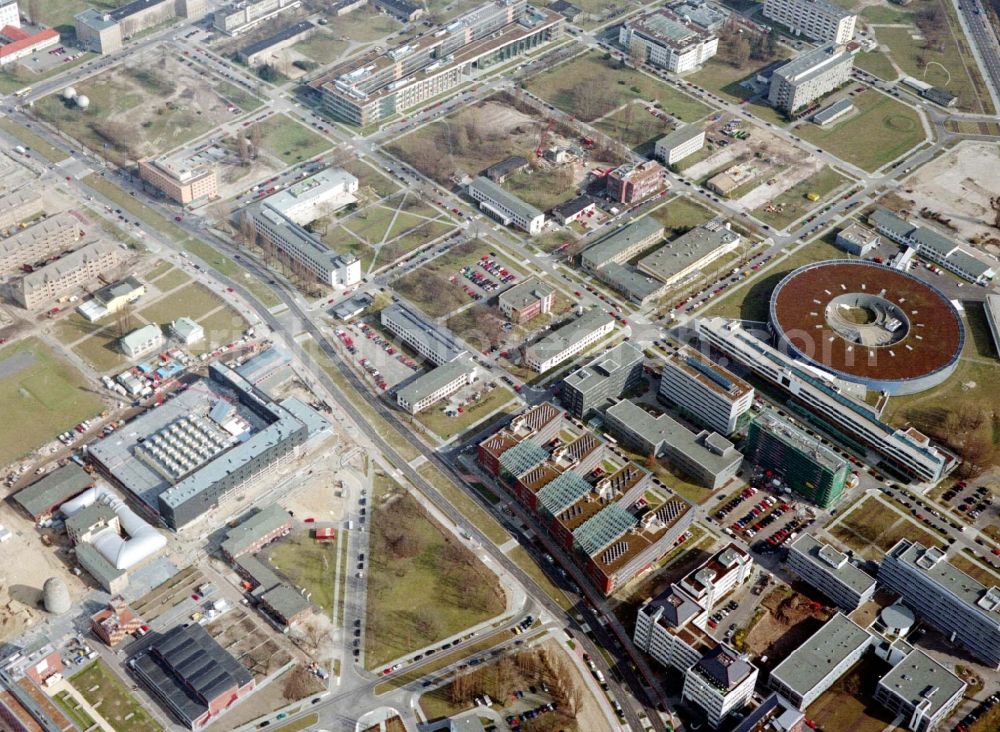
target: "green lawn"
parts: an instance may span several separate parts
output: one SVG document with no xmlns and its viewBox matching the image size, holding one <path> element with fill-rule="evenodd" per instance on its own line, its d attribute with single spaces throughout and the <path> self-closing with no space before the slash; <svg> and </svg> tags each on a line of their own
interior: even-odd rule
<svg viewBox="0 0 1000 732">
<path fill-rule="evenodd" d="M 694 122 L 713 110 L 702 102 L 635 69 L 624 67 L 615 59 L 605 60 L 599 52 L 591 52 L 568 61 L 529 80 L 526 86 L 530 91 L 547 100 L 560 109 L 588 123 L 635 99 L 661 103 L 663 110 L 685 122 Z"/>
<path fill-rule="evenodd" d="M 453 230 L 455 225 L 442 221 L 426 221 L 415 226 L 403 235 L 384 244 L 379 251 L 375 259 L 375 267 L 382 267 L 392 263 L 402 257 Z"/>
<path fill-rule="evenodd" d="M 910 107 L 881 92 L 869 89 L 855 96 L 853 100 L 857 110 L 851 117 L 826 129 L 811 123 L 802 123 L 795 128 L 797 135 L 844 160 L 871 172 L 893 160 L 925 140 L 924 131 L 917 113 Z"/>
<path fill-rule="evenodd" d="M 338 254 L 352 254 L 360 259 L 363 273 L 367 272 L 373 262 L 375 254 L 375 249 L 367 245 L 344 227 L 339 226 L 329 228 L 322 232 L 321 239 L 325 245 Z"/>
<path fill-rule="evenodd" d="M 564 168 L 546 168 L 530 169 L 512 176 L 504 182 L 504 187 L 527 203 L 534 206 L 543 212 L 575 196 L 576 189 L 571 176 L 567 176 Z"/>
<path fill-rule="evenodd" d="M 311 594 L 310 601 L 327 613 L 331 611 L 333 604 L 335 575 L 337 558 L 337 545 L 336 541 L 324 542 L 317 541 L 310 535 L 311 531 L 303 531 L 285 538 L 274 544 L 269 553 L 270 563 L 291 581 L 295 587 L 304 589 Z"/>
<path fill-rule="evenodd" d="M 510 537 L 506 530 L 476 502 L 468 496 L 441 472 L 436 466 L 428 462 L 419 467 L 417 472 L 428 482 L 452 505 L 458 510 L 491 541 L 498 545 L 505 543 Z"/>
<path fill-rule="evenodd" d="M 174 270 L 174 266 L 169 261 L 163 260 L 157 260 L 149 270 L 145 272 L 144 276 L 148 281 L 153 281 Z"/>
<path fill-rule="evenodd" d="M 284 114 L 279 114 L 270 117 L 259 124 L 261 128 L 261 147 L 273 156 L 288 164 L 293 164 L 312 158 L 329 149 L 333 145 L 330 141 L 313 132 L 303 125 Z"/>
<path fill-rule="evenodd" d="M 365 645 L 367 666 L 375 669 L 393 659 L 452 635 L 503 612 L 505 604 L 503 592 L 496 578 L 473 554 L 428 516 L 419 503 L 391 478 L 376 472 L 369 555 Z"/>
<path fill-rule="evenodd" d="M 263 105 L 263 101 L 246 90 L 228 82 L 222 82 L 215 86 L 215 90 L 222 98 L 238 107 L 244 112 L 251 112 L 259 108 Z"/>
<path fill-rule="evenodd" d="M 67 716 L 71 720 L 82 730 L 87 730 L 94 726 L 95 722 L 89 714 L 68 691 L 62 690 L 52 698 L 56 704 Z"/>
<path fill-rule="evenodd" d="M 203 285 L 199 283 L 191 283 L 180 290 L 140 310 L 139 315 L 149 322 L 165 325 L 181 316 L 187 316 L 196 320 L 224 304 L 220 298 Z"/>
<path fill-rule="evenodd" d="M 370 5 L 353 11 L 343 16 L 334 16 L 329 18 L 331 24 L 327 26 L 338 39 L 354 41 L 360 43 L 368 43 L 384 37 L 401 29 L 402 25 L 399 21 L 387 14 L 378 12 Z"/>
<path fill-rule="evenodd" d="M 925 546 L 935 546 L 941 543 L 933 534 L 920 528 L 917 523 L 886 504 L 876 497 L 867 497 L 843 513 L 839 519 L 827 527 L 828 532 L 840 541 L 866 558 L 877 560 L 901 538 L 905 537 L 921 543 Z"/>
<path fill-rule="evenodd" d="M 849 182 L 849 179 L 829 167 L 825 167 L 813 175 L 788 189 L 771 200 L 768 205 L 757 209 L 753 214 L 756 218 L 778 229 L 783 229 L 814 208 L 822 205 L 830 193 Z M 811 202 L 806 196 L 811 193 L 816 193 L 820 198 Z"/>
<path fill-rule="evenodd" d="M 875 51 L 871 52 L 863 52 L 856 55 L 854 65 L 859 68 L 872 74 L 883 80 L 892 81 L 896 79 L 898 75 L 888 56 L 880 51 Z"/>
<path fill-rule="evenodd" d="M 650 213 L 650 217 L 655 219 L 664 225 L 668 239 L 687 232 L 691 229 L 708 221 L 715 216 L 715 212 L 692 199 L 682 195 L 670 199 Z"/>
<path fill-rule="evenodd" d="M 447 440 L 463 432 L 471 426 L 511 400 L 514 395 L 510 390 L 502 386 L 498 386 L 477 402 L 465 405 L 462 413 L 455 416 L 449 416 L 444 413 L 444 407 L 448 401 L 440 402 L 417 415 L 418 421 L 443 440 Z"/>
<path fill-rule="evenodd" d="M 0 349 L 0 373 L 9 368 L 10 373 L 0 377 L 0 402 L 3 406 L 3 424 L 0 428 L 0 465 L 5 465 L 47 442 L 76 424 L 101 412 L 104 404 L 93 394 L 94 387 L 77 371 L 37 339 L 30 338 Z M 17 360 L 8 362 L 13 357 Z"/>
<path fill-rule="evenodd" d="M 175 269 L 165 274 L 155 281 L 156 288 L 163 292 L 167 292 L 190 282 L 192 278 L 185 272 L 179 269 Z"/>
<path fill-rule="evenodd" d="M 338 40 L 328 30 L 322 29 L 312 34 L 309 38 L 295 44 L 292 49 L 308 57 L 314 61 L 322 65 L 333 63 L 350 47 L 348 42 Z"/>
<path fill-rule="evenodd" d="M 656 141 L 671 131 L 673 127 L 670 123 L 659 118 L 648 111 L 644 104 L 630 104 L 597 122 L 595 126 L 613 138 L 642 154 L 651 155 Z"/>
<path fill-rule="evenodd" d="M 684 80 L 714 92 L 723 97 L 733 101 L 741 101 L 750 97 L 752 93 L 748 90 L 740 86 L 740 82 L 752 77 L 758 70 L 768 65 L 772 61 L 752 61 L 743 67 L 737 68 L 717 57 L 712 57 L 704 66 L 701 71 L 689 76 Z"/>
<path fill-rule="evenodd" d="M 889 24 L 912 23 L 913 19 L 913 13 L 911 10 L 895 7 L 881 5 L 865 7 L 859 14 L 870 23 L 879 24 Z M 877 29 L 876 33 L 877 37 L 881 40 L 884 29 Z"/>
<path fill-rule="evenodd" d="M 118 732 L 162 732 L 162 726 L 152 718 L 139 702 L 103 661 L 97 660 L 72 677 L 70 681 L 84 699 L 98 710 L 107 722 Z"/>
<path fill-rule="evenodd" d="M 356 158 L 353 158 L 340 164 L 340 166 L 359 179 L 359 189 L 369 187 L 380 199 L 400 191 L 400 186 L 388 176 L 367 163 Z"/>
</svg>

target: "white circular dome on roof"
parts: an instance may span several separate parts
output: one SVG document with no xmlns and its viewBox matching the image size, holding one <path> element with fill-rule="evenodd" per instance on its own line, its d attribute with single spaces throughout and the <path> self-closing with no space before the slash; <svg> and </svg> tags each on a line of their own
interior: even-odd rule
<svg viewBox="0 0 1000 732">
<path fill-rule="evenodd" d="M 915 622 L 915 615 L 912 610 L 900 603 L 896 603 L 887 607 L 880 611 L 879 618 L 887 630 L 897 635 L 905 635 L 913 626 Z"/>
</svg>

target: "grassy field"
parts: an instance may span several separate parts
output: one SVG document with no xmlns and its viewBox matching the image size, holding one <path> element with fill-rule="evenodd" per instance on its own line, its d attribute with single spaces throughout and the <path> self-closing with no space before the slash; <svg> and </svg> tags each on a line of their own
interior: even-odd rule
<svg viewBox="0 0 1000 732">
<path fill-rule="evenodd" d="M 855 66 L 883 80 L 892 81 L 896 79 L 898 75 L 887 55 L 879 51 L 868 52 L 860 53 L 855 57 Z M 881 30 L 879 34 L 881 37 Z"/>
<path fill-rule="evenodd" d="M 317 713 L 311 713 L 293 722 L 277 727 L 272 727 L 273 732 L 301 732 L 315 726 L 319 721 L 319 717 Z"/>
<path fill-rule="evenodd" d="M 379 249 L 374 262 L 375 267 L 379 268 L 390 264 L 453 230 L 454 224 L 442 220 L 420 222 L 403 235 L 386 243 Z"/>
<path fill-rule="evenodd" d="M 662 110 L 685 122 L 693 122 L 713 111 L 706 104 L 637 70 L 622 66 L 619 61 L 612 59 L 605 60 L 599 52 L 590 52 L 549 70 L 529 80 L 526 86 L 531 92 L 551 102 L 554 106 L 588 123 L 635 99 L 660 103 Z"/>
<path fill-rule="evenodd" d="M 330 23 L 328 27 L 338 34 L 339 39 L 349 40 L 361 43 L 368 43 L 384 37 L 401 29 L 402 24 L 390 15 L 376 11 L 373 7 L 365 6 L 342 16 L 336 16 L 330 17 Z"/>
<path fill-rule="evenodd" d="M 828 167 L 824 167 L 818 172 L 772 199 L 768 205 L 776 210 L 768 211 L 767 206 L 759 208 L 753 213 L 756 218 L 778 229 L 783 229 L 816 207 L 821 206 L 832 192 L 850 181 L 849 179 Z M 816 193 L 820 198 L 811 202 L 806 195 L 810 193 Z"/>
<path fill-rule="evenodd" d="M 350 44 L 335 37 L 325 29 L 321 28 L 305 40 L 292 45 L 292 49 L 308 57 L 319 64 L 324 65 L 332 63 L 341 57 L 348 48 Z"/>
<path fill-rule="evenodd" d="M 101 412 L 104 405 L 93 393 L 87 380 L 68 364 L 60 360 L 47 346 L 35 339 L 28 339 L 0 349 L 0 379 L 0 402 L 3 406 L 4 425 L 0 427 L 0 465 L 4 465 L 22 456 L 83 420 Z"/>
<path fill-rule="evenodd" d="M 994 571 L 989 569 L 979 562 L 962 554 L 955 554 L 950 561 L 955 567 L 987 587 L 1000 584 L 1000 576 Z"/>
<path fill-rule="evenodd" d="M 925 139 L 924 131 L 917 113 L 910 107 L 880 92 L 868 89 L 852 98 L 858 111 L 845 120 L 834 124 L 827 130 L 811 123 L 800 124 L 794 129 L 802 138 L 843 159 L 868 171 L 873 171 L 898 157 Z"/>
<path fill-rule="evenodd" d="M 452 505 L 459 511 L 491 541 L 499 546 L 511 538 L 504 528 L 490 515 L 443 474 L 437 467 L 428 462 L 418 467 L 418 473 L 427 481 Z"/>
<path fill-rule="evenodd" d="M 715 212 L 707 207 L 683 195 L 679 195 L 668 200 L 648 215 L 663 224 L 666 230 L 666 237 L 669 239 L 684 233 L 708 221 L 715 216 Z"/>
<path fill-rule="evenodd" d="M 70 156 L 49 143 L 31 130 L 3 116 L 0 120 L 0 129 L 15 137 L 34 154 L 38 154 L 51 162 L 57 163 L 65 160 Z"/>
<path fill-rule="evenodd" d="M 672 125 L 649 112 L 645 105 L 629 104 L 598 121 L 595 126 L 613 138 L 642 154 L 651 155 L 656 141 L 672 130 Z"/>
<path fill-rule="evenodd" d="M 274 544 L 269 557 L 271 564 L 290 580 L 295 587 L 305 589 L 311 596 L 309 600 L 328 614 L 332 609 L 334 592 L 334 581 L 337 558 L 337 542 L 319 542 L 310 536 L 310 531 L 304 531 L 285 538 Z"/>
<path fill-rule="evenodd" d="M 444 407 L 447 401 L 442 401 L 417 415 L 416 419 L 429 430 L 443 440 L 448 440 L 466 430 L 473 424 L 484 418 L 495 410 L 507 403 L 514 397 L 513 392 L 504 386 L 498 386 L 477 402 L 472 404 L 467 403 L 463 408 L 463 413 L 449 416 L 444 413 Z"/>
<path fill-rule="evenodd" d="M 167 292 L 177 288 L 190 282 L 192 278 L 185 272 L 178 269 L 174 269 L 156 280 L 154 284 L 161 292 Z"/>
<path fill-rule="evenodd" d="M 512 176 L 504 182 L 504 187 L 527 203 L 534 206 L 544 212 L 572 197 L 576 188 L 571 178 L 567 177 L 561 167 L 530 169 Z"/>
<path fill-rule="evenodd" d="M 419 503 L 391 478 L 376 473 L 373 501 L 375 505 L 372 518 L 366 622 L 366 665 L 375 669 L 391 660 L 450 636 L 499 614 L 505 607 L 503 592 L 496 577 L 469 551 L 427 515 Z"/>
<path fill-rule="evenodd" d="M 717 57 L 713 57 L 703 66 L 702 70 L 686 78 L 686 81 L 705 88 L 731 101 L 741 101 L 752 96 L 752 92 L 740 86 L 740 82 L 752 77 L 761 69 L 772 62 L 753 60 L 743 67 L 737 68 Z M 780 49 L 779 55 L 787 55 L 787 51 Z"/>
<path fill-rule="evenodd" d="M 303 125 L 284 114 L 270 116 L 262 122 L 258 123 L 261 128 L 261 146 L 265 151 L 287 164 L 294 164 L 313 157 L 329 149 L 333 145 L 330 141 L 313 132 Z"/>
<path fill-rule="evenodd" d="M 856 505 L 834 523 L 826 527 L 829 533 L 849 547 L 868 559 L 877 560 L 901 538 L 907 538 L 921 543 L 925 546 L 936 546 L 941 544 L 934 535 L 922 529 L 914 522 L 875 497 L 868 497 Z"/>
<path fill-rule="evenodd" d="M 131 695 L 123 683 L 107 667 L 103 661 L 97 660 L 72 677 L 70 682 L 87 702 L 96 707 L 107 722 L 118 732 L 155 732 L 162 731 L 162 726 L 152 718 L 135 697 Z"/>
<path fill-rule="evenodd" d="M 52 698 L 56 704 L 67 716 L 71 720 L 82 730 L 87 730 L 94 726 L 95 722 L 89 714 L 68 691 L 62 690 Z"/>
<path fill-rule="evenodd" d="M 913 12 L 910 10 L 882 5 L 865 7 L 859 14 L 870 23 L 881 24 L 913 23 Z M 876 31 L 880 40 L 881 38 L 882 29 Z"/>
</svg>

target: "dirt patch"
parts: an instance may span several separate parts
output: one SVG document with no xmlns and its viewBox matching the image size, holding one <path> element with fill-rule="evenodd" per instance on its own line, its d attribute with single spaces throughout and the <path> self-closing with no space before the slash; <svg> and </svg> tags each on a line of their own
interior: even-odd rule
<svg viewBox="0 0 1000 732">
<path fill-rule="evenodd" d="M 745 647 L 761 658 L 767 657 L 768 661 L 761 665 L 767 670 L 778 663 L 823 625 L 833 615 L 829 609 L 786 586 L 779 586 L 767 595 L 761 603 L 762 615 L 746 636 Z"/>
</svg>

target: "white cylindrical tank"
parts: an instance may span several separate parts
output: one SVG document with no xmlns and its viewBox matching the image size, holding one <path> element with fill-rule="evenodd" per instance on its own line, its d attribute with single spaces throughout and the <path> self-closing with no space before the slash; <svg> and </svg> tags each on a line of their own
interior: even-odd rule
<svg viewBox="0 0 1000 732">
<path fill-rule="evenodd" d="M 82 109 L 87 109 L 89 106 L 89 99 L 86 95 L 81 95 L 76 98 L 77 105 Z"/>
<path fill-rule="evenodd" d="M 72 100 L 77 97 L 77 93 L 74 87 L 70 86 L 65 88 L 62 94 L 63 98 L 67 100 Z"/>
<path fill-rule="evenodd" d="M 71 607 L 71 602 L 68 588 L 64 581 L 58 577 L 51 577 L 44 582 L 43 589 L 43 601 L 46 611 L 53 614 L 60 615 L 69 611 Z"/>
</svg>

